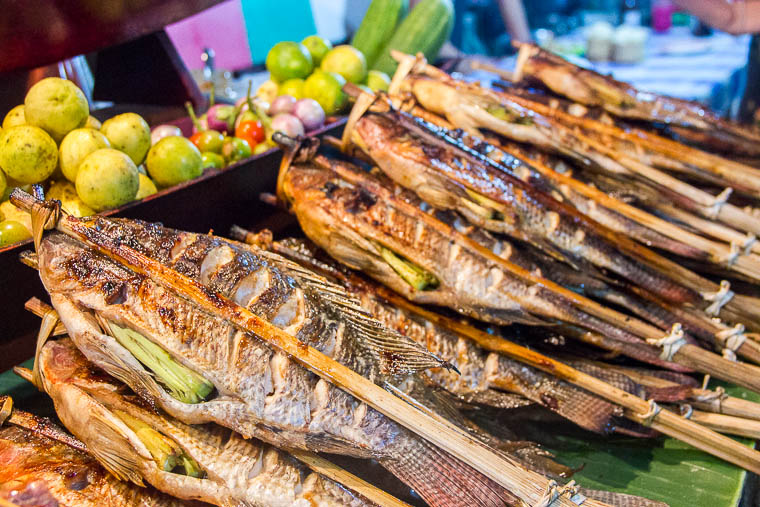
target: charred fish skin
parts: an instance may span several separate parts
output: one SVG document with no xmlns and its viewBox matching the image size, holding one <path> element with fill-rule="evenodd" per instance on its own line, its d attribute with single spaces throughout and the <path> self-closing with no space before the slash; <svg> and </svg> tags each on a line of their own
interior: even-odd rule
<svg viewBox="0 0 760 507">
<path fill-rule="evenodd" d="M 486 478 L 335 387 L 303 369 L 282 353 L 275 352 L 254 335 L 240 331 L 226 321 L 200 311 L 193 303 L 169 291 L 147 277 L 142 277 L 58 233 L 45 237 L 38 251 L 41 277 L 60 316 L 77 346 L 90 360 L 181 421 L 190 424 L 214 422 L 248 436 L 255 436 L 273 445 L 375 458 L 433 505 L 501 505 L 513 503 L 516 498 Z M 144 224 L 125 225 L 97 218 L 99 228 L 144 250 L 155 249 L 152 255 L 194 279 L 207 280 L 208 287 L 230 287 L 229 298 L 269 318 L 280 327 L 369 377 L 382 369 L 371 353 L 356 354 L 358 344 L 346 343 L 351 335 L 339 325 L 312 328 L 315 335 L 311 340 L 306 332 L 309 307 L 303 300 L 303 291 L 294 280 L 279 275 L 276 268 L 262 265 L 249 251 L 237 253 L 235 245 L 216 239 L 168 231 L 157 227 L 140 231 Z M 217 397 L 194 405 L 179 402 L 162 389 L 137 360 L 92 321 L 92 314 L 132 329 L 165 349 L 174 359 L 201 374 L 215 385 Z M 432 469 L 447 477 L 446 482 L 430 481 L 429 473 L 420 470 Z"/>
<path fill-rule="evenodd" d="M 371 277 L 417 303 L 445 306 L 477 319 L 500 324 L 516 322 L 537 325 L 558 322 L 573 323 L 614 339 L 604 347 L 631 355 L 644 361 L 676 369 L 680 367 L 661 360 L 656 349 L 624 330 L 604 322 L 572 306 L 569 300 L 549 289 L 550 281 L 539 282 L 527 276 L 523 269 L 500 258 L 481 245 L 469 240 L 447 225 L 404 201 L 398 188 L 386 187 L 371 175 L 349 164 L 326 159 L 310 164 L 294 164 L 282 175 L 279 192 L 290 205 L 306 235 L 338 261 Z M 398 253 L 436 276 L 441 284 L 433 290 L 416 290 L 402 279 L 379 255 L 378 244 Z"/>
<path fill-rule="evenodd" d="M 431 186 L 443 188 L 447 183 L 449 188 L 463 186 L 501 203 L 509 203 L 502 211 L 506 218 L 499 222 L 506 227 L 495 231 L 515 235 L 521 240 L 526 236 L 540 245 L 545 244 L 571 258 L 582 258 L 598 266 L 608 269 L 661 296 L 678 302 L 698 300 L 699 295 L 668 278 L 629 258 L 598 232 L 603 226 L 580 214 L 574 209 L 531 187 L 504 171 L 498 171 L 458 150 L 454 145 L 444 143 L 430 135 L 431 130 L 437 132 L 444 138 L 450 138 L 476 152 L 496 154 L 499 161 L 511 159 L 508 155 L 485 142 L 472 139 L 463 132 L 449 132 L 401 112 L 365 115 L 357 122 L 354 137 L 361 137 L 361 145 L 384 172 L 401 185 L 419 192 L 424 188 L 424 182 L 442 178 L 446 180 Z M 453 207 L 439 199 L 429 203 L 437 207 Z M 481 225 L 494 227 L 495 220 L 487 220 Z M 415 177 L 421 181 L 410 185 L 410 180 Z M 428 193 L 420 193 L 422 198 L 430 197 Z M 401 119 L 413 127 L 408 128 Z"/>
<path fill-rule="evenodd" d="M 357 507 L 371 505 L 318 474 L 312 474 L 292 458 L 273 448 L 241 437 L 228 429 L 213 425 L 189 426 L 157 413 L 135 396 L 125 392 L 125 386 L 121 385 L 88 362 L 68 338 L 45 343 L 38 359 L 45 389 L 54 400 L 60 419 L 93 451 L 104 444 L 102 440 L 103 433 L 98 432 L 99 423 L 88 424 L 90 415 L 102 406 L 114 414 L 124 414 L 141 421 L 179 445 L 199 465 L 206 477 L 188 477 L 156 470 L 149 466 L 144 466 L 140 473 L 144 480 L 164 492 L 180 498 L 201 500 L 221 506 L 244 504 L 265 507 L 308 506 L 313 505 L 311 496 L 319 496 L 318 505 Z"/>
<path fill-rule="evenodd" d="M 143 488 L 118 480 L 104 469 L 89 455 L 26 429 L 11 425 L 0 428 L 0 487 L 0 498 L 13 505 L 45 505 L 65 507 L 125 507 L 137 505 L 148 507 L 176 507 L 190 505 L 149 488 Z"/>
</svg>

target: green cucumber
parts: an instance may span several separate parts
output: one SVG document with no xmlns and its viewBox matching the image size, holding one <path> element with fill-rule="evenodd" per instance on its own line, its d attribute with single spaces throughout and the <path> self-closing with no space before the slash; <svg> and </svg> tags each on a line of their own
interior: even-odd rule
<svg viewBox="0 0 760 507">
<path fill-rule="evenodd" d="M 353 37 L 351 45 L 364 54 L 368 68 L 372 68 L 372 66 L 379 56 L 384 45 L 393 35 L 398 24 L 404 15 L 408 4 L 408 0 L 372 0 L 370 5 L 359 27 Z"/>
<path fill-rule="evenodd" d="M 454 15 L 452 0 L 421 0 L 401 23 L 395 33 L 383 48 L 377 60 L 371 67 L 392 76 L 396 69 L 397 63 L 390 55 L 391 49 L 414 55 L 419 52 L 423 53 L 429 62 L 433 62 L 444 43 L 448 40 L 453 27 Z"/>
</svg>

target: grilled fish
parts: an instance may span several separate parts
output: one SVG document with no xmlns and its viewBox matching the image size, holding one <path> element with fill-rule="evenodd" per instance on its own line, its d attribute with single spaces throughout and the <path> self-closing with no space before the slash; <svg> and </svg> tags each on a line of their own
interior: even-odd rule
<svg viewBox="0 0 760 507">
<path fill-rule="evenodd" d="M 119 480 L 102 468 L 94 458 L 79 450 L 24 428 L 9 425 L 0 429 L 0 498 L 4 505 L 58 507 L 126 507 L 131 506 L 154 507 L 179 507 L 187 504 L 149 488 L 142 488 Z"/>
<path fill-rule="evenodd" d="M 531 275 L 423 211 L 419 199 L 399 188 L 352 165 L 317 155 L 312 163 L 294 164 L 281 172 L 278 192 L 284 202 L 289 203 L 306 235 L 334 258 L 352 268 L 362 271 L 415 302 L 445 306 L 482 320 L 499 323 L 555 324 L 559 321 L 590 329 L 610 338 L 602 345 L 651 363 L 679 367 L 661 359 L 655 349 L 629 333 L 588 314 L 554 291 L 552 282 Z M 410 262 L 409 271 L 421 270 L 432 277 L 433 283 L 410 284 L 404 272 Z"/>
<path fill-rule="evenodd" d="M 730 143 L 741 152 L 752 155 L 760 153 L 758 146 L 760 135 L 737 124 L 723 120 L 700 104 L 639 91 L 627 84 L 587 69 L 583 69 L 559 57 L 532 45 L 525 45 L 523 50 L 527 58 L 522 59 L 521 72 L 523 76 L 536 80 L 554 92 L 585 105 L 601 107 L 615 116 L 640 120 L 681 128 L 691 129 L 704 133 L 716 135 Z"/>
<path fill-rule="evenodd" d="M 178 498 L 199 500 L 219 506 L 248 505 L 280 507 L 291 506 L 361 506 L 370 504 L 319 474 L 311 473 L 291 457 L 278 450 L 252 440 L 245 440 L 230 430 L 216 425 L 189 426 L 157 413 L 132 394 L 125 392 L 125 387 L 92 366 L 69 339 L 46 342 L 37 359 L 45 391 L 52 397 L 59 417 L 69 429 L 86 444 L 90 453 L 116 475 L 141 485 L 145 481 L 162 491 Z"/>
<path fill-rule="evenodd" d="M 519 394 L 558 413 L 589 430 L 604 433 L 614 430 L 614 418 L 621 415 L 619 408 L 565 382 L 551 377 L 533 368 L 495 353 L 487 352 L 473 342 L 389 302 L 379 295 L 383 290 L 373 282 L 359 275 L 342 270 L 338 265 L 326 263 L 312 245 L 300 240 L 288 239 L 277 243 L 277 251 L 281 253 L 290 252 L 292 257 L 312 266 L 323 266 L 323 269 L 342 281 L 348 292 L 361 301 L 362 306 L 385 325 L 399 331 L 448 361 L 456 367 L 460 374 L 441 368 L 434 368 L 425 372 L 435 384 L 458 397 L 497 407 L 501 406 L 500 394 L 505 391 Z M 628 381 L 627 390 L 634 392 L 636 387 Z"/>
<path fill-rule="evenodd" d="M 190 425 L 213 422 L 280 447 L 314 450 L 374 459 L 416 490 L 432 506 L 514 504 L 517 498 L 488 479 L 292 361 L 287 355 L 274 351 L 254 335 L 240 330 L 224 319 L 202 312 L 194 303 L 174 293 L 145 276 L 141 276 L 63 234 L 53 233 L 43 239 L 38 250 L 40 275 L 54 305 L 76 345 L 88 359 L 179 420 Z M 342 289 L 306 272 L 294 278 L 278 268 L 285 260 L 273 254 L 255 254 L 248 249 L 211 236 L 180 232 L 153 224 L 96 217 L 87 222 L 100 232 L 203 284 L 210 291 L 230 299 L 375 382 L 397 381 L 407 372 L 445 364 L 410 340 L 388 330 L 361 311 Z M 157 383 L 152 374 L 113 336 L 103 332 L 96 318 L 129 329 L 213 386 L 212 397 L 191 402 L 179 400 Z"/>
<path fill-rule="evenodd" d="M 533 188 L 505 171 L 492 167 L 468 153 L 439 140 L 446 137 L 457 136 L 461 146 L 477 151 L 484 151 L 493 147 L 461 133 L 449 132 L 401 112 L 390 112 L 382 114 L 366 114 L 356 123 L 352 138 L 378 165 L 382 171 L 399 184 L 414 191 L 425 201 L 437 208 L 458 210 L 473 222 L 495 232 L 505 233 L 530 242 L 550 252 L 558 251 L 564 256 L 573 259 L 581 258 L 599 267 L 607 269 L 666 299 L 679 302 L 701 300 L 699 295 L 677 283 L 671 278 L 647 266 L 648 259 L 631 258 L 612 241 L 613 233 L 571 207 Z M 516 159 L 508 160 L 503 161 L 511 167 L 521 164 Z M 438 132 L 438 139 L 430 133 Z"/>
</svg>

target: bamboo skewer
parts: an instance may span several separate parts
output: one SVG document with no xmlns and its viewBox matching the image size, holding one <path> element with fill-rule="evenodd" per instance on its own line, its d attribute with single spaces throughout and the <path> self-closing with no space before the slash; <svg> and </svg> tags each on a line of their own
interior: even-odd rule
<svg viewBox="0 0 760 507">
<path fill-rule="evenodd" d="M 632 318 L 567 289 L 549 280 L 536 275 L 496 255 L 492 251 L 456 230 L 446 227 L 445 233 L 510 274 L 519 278 L 526 283 L 547 289 L 565 298 L 582 311 L 600 319 L 620 329 L 632 333 L 645 340 L 652 346 L 669 346 L 672 342 L 679 344 L 660 357 L 687 367 L 748 388 L 760 392 L 760 368 L 744 363 L 735 362 L 693 345 L 683 342 L 655 327 L 638 319 Z M 335 172 L 347 181 L 356 184 L 369 184 L 359 176 L 337 164 L 333 164 L 318 155 L 312 160 L 317 164 Z M 441 226 L 436 219 L 426 214 L 418 214 L 416 208 L 403 200 L 394 200 L 394 206 L 400 209 L 404 209 L 432 228 L 441 230 Z M 362 108 L 356 107 L 350 116 L 355 120 L 369 107 L 370 101 L 365 99 Z M 344 130 L 342 146 L 346 146 L 350 131 Z"/>
<path fill-rule="evenodd" d="M 733 183 L 745 192 L 757 195 L 760 191 L 760 170 L 699 149 L 690 147 L 673 140 L 639 129 L 624 129 L 582 116 L 576 116 L 559 109 L 519 96 L 510 94 L 510 99 L 543 115 L 557 117 L 561 121 L 627 140 L 653 152 L 658 153 L 676 161 L 696 167 Z M 475 61 L 470 64 L 473 69 L 483 70 L 492 73 L 509 82 L 517 82 L 516 73 L 479 61 Z"/>
<path fill-rule="evenodd" d="M 705 412 L 698 410 L 691 410 L 683 416 L 700 425 L 722 434 L 727 434 L 754 439 L 760 439 L 760 421 L 747 419 L 728 415 Z"/>
<path fill-rule="evenodd" d="M 641 415 L 650 412 L 651 406 L 647 401 L 546 356 L 480 330 L 456 320 L 448 318 L 415 305 L 393 292 L 383 287 L 378 287 L 378 295 L 390 303 L 423 317 L 433 323 L 470 339 L 485 349 L 524 363 L 564 380 L 625 408 L 627 417 L 639 423 L 648 423 L 647 418 Z M 706 429 L 680 416 L 667 411 L 661 411 L 652 417 L 651 427 L 662 433 L 686 442 L 693 446 L 736 464 L 740 461 L 749 464 L 760 459 L 760 454 L 728 438 Z"/>
<path fill-rule="evenodd" d="M 49 229 L 55 228 L 138 273 L 149 276 L 156 282 L 192 301 L 204 310 L 227 320 L 243 331 L 252 333 L 273 347 L 287 354 L 308 370 L 342 389 L 363 402 L 471 466 L 530 505 L 542 501 L 551 484 L 547 478 L 523 468 L 514 461 L 494 453 L 476 439 L 453 431 L 447 426 L 421 412 L 353 371 L 255 315 L 247 309 L 210 291 L 200 284 L 121 243 L 115 242 L 86 224 L 92 223 L 63 214 L 59 219 L 60 209 L 54 203 L 39 201 L 18 189 L 13 192 L 12 199 L 15 205 L 31 213 L 45 217 L 37 222 Z M 760 460 L 754 463 L 737 455 L 736 462 L 760 471 Z M 560 505 L 571 507 L 575 504 L 562 495 L 557 501 Z M 584 505 L 599 506 L 604 503 L 588 500 Z"/>
<path fill-rule="evenodd" d="M 594 189 L 596 194 L 601 194 L 607 197 L 605 206 L 672 239 L 687 243 L 708 253 L 715 264 L 729 263 L 729 267 L 749 276 L 760 280 L 760 261 L 736 254 L 728 246 L 708 240 L 640 210 L 610 197 Z M 459 107 L 460 114 L 466 109 L 474 120 L 484 122 L 487 128 L 511 137 L 511 127 L 508 122 L 494 117 L 478 107 L 468 108 Z M 722 205 L 718 211 L 731 214 L 740 211 L 742 215 L 742 224 L 751 230 L 760 229 L 760 224 L 750 214 L 730 205 Z M 414 68 L 416 72 L 420 72 L 436 79 L 451 80 L 450 76 L 442 71 L 425 63 L 421 59 Z M 630 162 L 633 168 L 645 173 L 657 183 L 659 179 L 654 174 L 659 172 L 664 177 L 671 177 L 628 158 L 624 158 L 625 162 Z M 715 198 L 706 192 L 690 187 L 697 191 L 691 198 L 697 198 L 704 205 L 712 206 L 715 202 Z M 606 156 L 612 152 L 602 144 L 581 136 L 581 144 L 593 146 Z M 563 183 L 568 185 L 586 198 L 600 201 L 578 189 L 576 185 L 564 180 Z M 415 57 L 394 51 L 394 57 L 400 61 L 409 61 Z M 555 136 L 546 135 L 546 140 L 553 146 L 558 145 Z M 559 127 L 565 134 L 578 137 L 576 133 Z M 551 179 L 555 174 L 547 174 L 542 170 L 540 172 Z M 578 181 L 563 175 L 567 179 L 580 184 Z M 554 173 L 551 169 L 536 167 Z M 458 125 L 470 131 L 466 125 Z M 546 122 L 550 124 L 554 123 L 547 118 Z M 621 157 L 614 156 L 615 162 Z M 507 100 L 514 100 L 510 95 Z M 676 180 L 676 184 L 681 185 L 680 181 Z M 732 206 L 732 211 L 722 211 L 727 210 Z M 524 107 L 517 103 L 518 108 Z M 614 201 L 615 205 L 608 202 Z"/>
</svg>

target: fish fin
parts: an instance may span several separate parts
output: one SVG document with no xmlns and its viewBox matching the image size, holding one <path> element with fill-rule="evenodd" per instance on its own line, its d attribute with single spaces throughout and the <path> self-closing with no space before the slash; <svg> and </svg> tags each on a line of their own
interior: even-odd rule
<svg viewBox="0 0 760 507">
<path fill-rule="evenodd" d="M 414 439 L 414 448 L 402 450 L 391 458 L 379 458 L 380 463 L 400 479 L 415 490 L 428 504 L 440 507 L 488 507 L 522 505 L 522 501 L 510 492 L 456 458 L 421 439 Z"/>
<path fill-rule="evenodd" d="M 519 408 L 535 404 L 535 402 L 526 398 L 521 395 L 513 393 L 508 393 L 491 389 L 487 389 L 482 391 L 475 391 L 462 394 L 457 396 L 457 401 L 467 405 L 485 405 L 496 408 L 503 409 L 512 409 Z"/>
<path fill-rule="evenodd" d="M 356 444 L 333 437 L 320 434 L 307 434 L 305 438 L 306 447 L 311 450 L 333 454 L 345 455 L 349 455 L 353 457 L 369 459 L 375 457 L 369 449 L 365 452 L 357 448 Z"/>
<path fill-rule="evenodd" d="M 411 373 L 437 367 L 454 368 L 451 364 L 439 358 L 411 339 L 385 326 L 362 307 L 360 301 L 350 295 L 344 287 L 332 282 L 295 262 L 273 253 L 257 249 L 257 254 L 265 257 L 283 271 L 296 280 L 311 298 L 321 300 L 328 304 L 321 305 L 339 320 L 345 322 L 352 338 L 356 344 L 374 356 L 381 366 L 383 373 L 394 374 Z"/>
<path fill-rule="evenodd" d="M 103 467 L 120 480 L 128 480 L 140 486 L 144 486 L 140 471 L 140 465 L 130 441 L 124 434 L 123 429 L 118 427 L 112 420 L 95 410 L 91 415 L 91 431 L 98 436 L 97 440 L 101 442 L 105 441 L 109 445 L 95 445 L 91 442 L 87 450 L 94 456 Z"/>
</svg>

